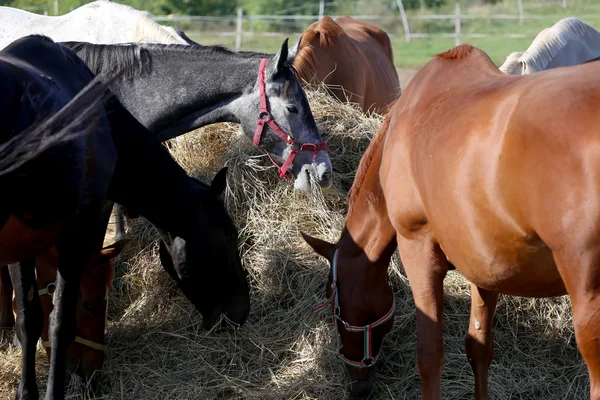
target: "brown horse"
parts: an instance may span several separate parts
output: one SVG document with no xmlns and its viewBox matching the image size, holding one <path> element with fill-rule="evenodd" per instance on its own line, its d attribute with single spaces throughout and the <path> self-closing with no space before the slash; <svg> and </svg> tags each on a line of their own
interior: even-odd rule
<svg viewBox="0 0 600 400">
<path fill-rule="evenodd" d="M 129 240 L 125 239 L 105 247 L 100 251 L 94 254 L 82 275 L 76 312 L 77 322 L 76 339 L 70 346 L 67 356 L 67 368 L 70 373 L 77 373 L 93 387 L 102 368 L 104 357 L 104 337 L 106 318 L 108 292 L 113 274 L 112 260 L 119 255 Z M 56 285 L 56 275 L 59 255 L 55 248 L 35 258 L 36 277 L 40 301 L 43 314 L 43 328 L 41 334 L 41 340 L 50 361 L 51 351 L 49 339 L 49 327 L 50 317 L 53 307 L 53 296 Z M 12 300 L 12 310 L 2 310 L 5 315 L 17 312 L 16 298 Z M 12 287 L 4 286 L 9 294 L 12 292 Z"/>
<path fill-rule="evenodd" d="M 334 20 L 327 15 L 320 20 L 310 25 L 302 36 L 293 66 L 299 79 L 308 82 L 323 82 L 328 86 L 334 96 L 343 102 L 347 101 L 358 103 L 364 112 L 373 111 L 384 114 L 392 102 L 401 95 L 401 89 L 394 63 L 391 42 L 385 31 L 370 24 L 347 17 L 339 17 Z"/>
<path fill-rule="evenodd" d="M 77 325 L 75 341 L 71 345 L 67 354 L 67 367 L 70 373 L 77 373 L 89 383 L 95 383 L 103 364 L 104 356 L 104 336 L 106 323 L 108 294 L 113 274 L 112 260 L 119 255 L 129 240 L 125 239 L 105 247 L 100 251 L 94 254 L 82 275 L 76 312 Z M 50 314 L 53 308 L 53 294 L 55 286 L 58 257 L 58 253 L 54 250 L 36 258 L 37 285 L 44 317 L 44 322 L 41 340 L 50 361 L 51 351 L 48 333 Z M 14 309 L 17 303 L 13 302 Z"/>
<path fill-rule="evenodd" d="M 442 280 L 454 265 L 472 284 L 472 305 L 465 352 L 475 374 L 475 399 L 488 399 L 487 372 L 492 358 L 492 321 L 499 293 L 535 298 L 570 294 L 577 345 L 589 370 L 592 399 L 600 399 L 600 252 L 598 241 L 600 234 L 600 136 L 596 133 L 600 124 L 600 81 L 597 63 L 554 69 L 520 77 L 503 75 L 484 52 L 465 44 L 435 57 L 413 78 L 404 95 L 392 108 L 379 133 L 363 156 L 350 197 L 350 207 L 341 240 L 335 245 L 306 236 L 306 240 L 320 254 L 339 265 L 336 302 L 341 319 L 359 325 L 371 322 L 388 311 L 394 294 L 386 286 L 386 270 L 393 250 L 398 246 L 417 308 L 418 362 L 424 399 L 440 399 L 444 349 L 442 334 L 444 293 Z M 344 354 L 353 361 L 363 358 L 363 334 L 349 333 L 340 325 Z M 370 367 L 353 373 L 358 382 L 352 386 L 368 393 Z M 372 354 L 378 354 L 382 336 L 390 329 L 389 323 L 372 331 Z"/>
</svg>

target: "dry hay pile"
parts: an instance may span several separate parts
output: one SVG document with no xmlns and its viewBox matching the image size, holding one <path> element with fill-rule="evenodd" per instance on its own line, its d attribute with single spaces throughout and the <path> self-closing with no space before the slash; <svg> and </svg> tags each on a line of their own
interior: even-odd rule
<svg viewBox="0 0 600 400">
<path fill-rule="evenodd" d="M 323 300 L 328 267 L 324 260 L 312 253 L 299 234 L 301 230 L 331 241 L 336 241 L 344 222 L 347 195 L 360 157 L 382 121 L 376 117 L 365 117 L 357 109 L 335 102 L 321 92 L 312 92 L 309 96 L 320 131 L 329 143 L 334 170 L 334 187 L 328 191 L 307 196 L 294 191 L 291 183 L 279 179 L 267 159 L 245 139 L 238 139 L 238 126 L 223 124 L 212 126 L 186 136 L 173 150 L 174 157 L 189 171 L 208 182 L 222 165 L 229 166 L 228 206 L 240 231 L 240 249 L 245 267 L 249 272 L 252 291 L 251 315 L 240 331 L 205 332 L 201 330 L 200 316 L 176 289 L 159 265 L 157 255 L 157 235 L 152 226 L 139 218 L 129 230 L 134 240 L 117 264 L 117 274 L 112 287 L 107 339 L 108 349 L 100 399 L 346 399 L 344 366 L 336 359 L 335 339 L 329 312 L 314 314 L 311 309 Z M 493 399 L 570 399 L 588 397 L 588 382 L 585 367 L 575 347 L 568 299 L 538 300 L 501 297 L 494 325 L 496 354 L 490 370 L 490 394 Z M 416 364 L 415 310 L 409 287 L 396 256 L 390 268 L 397 297 L 396 324 L 384 343 L 382 362 L 377 365 L 378 375 L 374 399 L 420 399 L 420 381 Z M 464 335 L 468 326 L 469 286 L 458 274 L 451 273 L 446 281 L 445 339 L 446 349 L 443 389 L 445 399 L 472 399 L 473 377 L 464 352 Z M 8 349 L 5 334 L 0 361 L 0 398 L 12 398 L 17 387 L 19 350 Z M 82 398 L 82 387 L 74 382 L 69 398 Z M 39 374 L 45 379 L 47 364 L 40 350 Z"/>
</svg>

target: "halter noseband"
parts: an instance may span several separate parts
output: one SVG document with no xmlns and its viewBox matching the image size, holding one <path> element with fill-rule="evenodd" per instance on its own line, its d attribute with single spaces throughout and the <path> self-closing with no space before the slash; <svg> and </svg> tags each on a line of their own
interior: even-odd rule
<svg viewBox="0 0 600 400">
<path fill-rule="evenodd" d="M 106 347 L 105 345 L 84 338 L 80 336 L 75 336 L 75 342 L 91 348 L 96 350 L 104 352 Z M 38 290 L 38 296 L 46 295 L 50 296 L 53 303 L 53 295 L 56 288 L 56 282 L 51 282 L 45 287 Z M 51 348 L 50 341 L 43 341 L 42 339 L 41 343 L 44 348 Z"/>
<path fill-rule="evenodd" d="M 321 150 L 328 151 L 326 142 L 315 144 L 303 143 L 305 144 L 299 144 L 276 123 L 268 109 L 265 82 L 265 72 L 268 58 L 263 58 L 260 62 L 258 77 L 258 83 L 260 95 L 260 111 L 256 130 L 253 139 L 254 146 L 260 147 L 260 140 L 266 124 L 269 125 L 292 149 L 290 154 L 283 164 L 279 166 L 266 149 L 262 148 L 278 170 L 280 178 L 289 179 L 287 171 L 297 154 L 301 151 L 309 151 L 313 152 L 313 160 L 316 158 L 317 152 Z"/>
<path fill-rule="evenodd" d="M 377 362 L 379 355 L 373 356 L 372 351 L 372 330 L 377 327 L 384 324 L 393 318 L 395 309 L 395 296 L 392 297 L 393 301 L 390 310 L 382 317 L 373 323 L 363 326 L 358 326 L 352 325 L 345 321 L 341 316 L 337 286 L 337 262 L 339 249 L 336 249 L 331 266 L 332 270 L 332 282 L 331 286 L 332 292 L 331 296 L 321 305 L 313 309 L 314 312 L 321 311 L 334 300 L 333 309 L 334 325 L 337 333 L 336 340 L 338 343 L 338 352 L 337 357 L 349 366 L 357 368 L 367 368 L 372 366 Z M 356 333 L 363 332 L 364 336 L 364 354 L 363 359 L 359 362 L 351 360 L 342 354 L 341 350 L 343 346 L 339 346 L 339 342 L 341 342 L 341 338 L 337 329 L 336 319 L 340 322 L 346 331 Z"/>
</svg>

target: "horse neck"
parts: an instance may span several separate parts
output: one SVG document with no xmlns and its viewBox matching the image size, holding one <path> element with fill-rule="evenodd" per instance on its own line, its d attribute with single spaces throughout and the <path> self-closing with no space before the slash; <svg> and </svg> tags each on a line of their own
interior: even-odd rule
<svg viewBox="0 0 600 400">
<path fill-rule="evenodd" d="M 346 224 L 339 243 L 340 254 L 346 255 L 354 262 L 344 262 L 341 271 L 346 268 L 348 273 L 354 276 L 364 276 L 368 282 L 387 282 L 387 270 L 391 257 L 397 246 L 395 230 L 388 217 L 386 204 L 379 178 L 379 169 L 381 162 L 381 140 L 370 162 L 363 181 L 354 197 L 346 219 Z"/>
<path fill-rule="evenodd" d="M 245 111 L 239 107 L 237 102 L 243 95 L 251 92 L 257 82 L 259 59 L 240 56 L 233 53 L 223 54 L 216 50 L 195 46 L 157 47 L 156 48 L 148 47 L 151 60 L 151 72 L 129 79 L 124 79 L 117 90 L 119 99 L 135 117 L 162 140 L 167 140 L 203 126 L 218 122 L 240 122 L 239 118 Z"/>
<path fill-rule="evenodd" d="M 197 217 L 201 214 L 208 198 L 208 190 L 187 176 L 185 172 L 170 155 L 164 146 L 155 138 L 117 102 L 113 100 L 109 108 L 108 116 L 113 130 L 118 129 L 112 133 L 119 156 L 109 191 L 109 199 L 124 206 L 133 212 L 142 215 L 159 228 L 163 230 L 184 238 L 191 234 L 198 221 Z"/>
</svg>

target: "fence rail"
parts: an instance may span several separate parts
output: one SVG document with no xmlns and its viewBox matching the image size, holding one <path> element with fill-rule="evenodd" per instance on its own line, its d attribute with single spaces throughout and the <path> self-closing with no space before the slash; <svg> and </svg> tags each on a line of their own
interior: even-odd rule
<svg viewBox="0 0 600 400">
<path fill-rule="evenodd" d="M 408 43 L 412 39 L 429 38 L 433 37 L 454 38 L 456 45 L 460 44 L 463 38 L 476 38 L 499 37 L 510 39 L 519 39 L 529 37 L 520 33 L 510 34 L 462 33 L 463 20 L 519 20 L 519 24 L 523 25 L 523 20 L 546 20 L 555 22 L 556 16 L 552 15 L 525 15 L 520 1 L 518 15 L 506 14 L 475 15 L 464 14 L 461 10 L 460 3 L 456 3 L 455 14 L 437 14 L 407 16 L 404 12 L 401 0 L 397 0 L 400 11 L 400 15 L 352 15 L 351 17 L 359 20 L 370 21 L 376 20 L 381 21 L 392 21 L 397 20 L 402 24 L 404 38 Z M 299 35 L 303 32 L 253 32 L 253 25 L 258 22 L 289 21 L 303 21 L 314 22 L 319 20 L 322 15 L 244 15 L 242 9 L 238 9 L 237 16 L 219 17 L 197 16 L 183 16 L 173 15 L 153 16 L 157 22 L 216 22 L 227 23 L 233 28 L 231 31 L 213 32 L 214 36 L 236 36 L 235 45 L 237 50 L 241 49 L 243 37 L 276 37 L 294 35 Z M 427 33 L 411 32 L 409 26 L 411 20 L 415 21 L 442 20 L 454 21 L 454 33 Z M 243 31 L 243 22 L 250 23 L 250 30 Z M 389 37 L 399 37 L 400 35 L 388 32 Z M 332 19 L 338 16 L 331 15 Z"/>
</svg>

